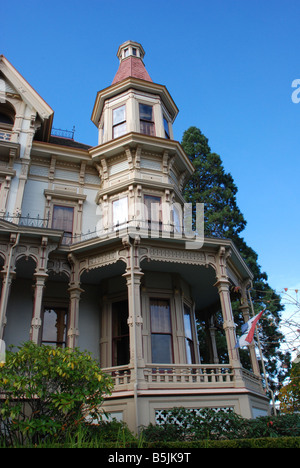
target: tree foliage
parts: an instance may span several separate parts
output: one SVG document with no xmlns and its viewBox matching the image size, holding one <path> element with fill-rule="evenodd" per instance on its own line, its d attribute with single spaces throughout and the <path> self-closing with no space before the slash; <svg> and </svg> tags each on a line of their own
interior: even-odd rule
<svg viewBox="0 0 300 468">
<path fill-rule="evenodd" d="M 0 425 L 2 429 L 2 436 L 12 444 L 38 440 L 47 436 L 56 437 L 58 442 L 66 432 L 70 433 L 86 420 L 86 417 L 97 418 L 101 416 L 101 405 L 105 394 L 110 394 L 112 387 L 111 379 L 103 374 L 97 362 L 93 360 L 90 354 L 76 350 L 59 348 L 55 349 L 49 346 L 38 346 L 31 342 L 29 342 L 18 348 L 17 352 L 8 351 L 6 357 L 6 363 L 1 365 L 0 372 Z"/>
<path fill-rule="evenodd" d="M 246 221 L 237 204 L 236 196 L 237 188 L 231 174 L 225 171 L 220 156 L 212 152 L 207 139 L 197 127 L 191 127 L 183 134 L 182 146 L 196 170 L 183 190 L 186 201 L 193 204 L 204 203 L 204 232 L 206 237 L 212 237 L 227 238 L 232 240 L 254 276 L 251 294 L 256 314 L 265 307 L 267 309 L 261 321 L 260 335 L 263 352 L 266 362 L 266 368 L 271 380 L 271 386 L 274 390 L 286 376 L 286 370 L 290 365 L 290 355 L 280 351 L 280 343 L 285 339 L 279 329 L 281 314 L 283 307 L 280 301 L 280 296 L 269 286 L 267 274 L 261 270 L 258 260 L 258 255 L 246 242 L 241 235 L 246 225 Z M 243 319 L 237 305 L 233 304 L 233 309 L 236 323 L 241 324 Z M 220 354 L 224 356 L 226 351 L 220 347 Z M 246 354 L 242 349 L 241 358 Z M 223 342 L 225 347 L 225 338 Z"/>
<path fill-rule="evenodd" d="M 299 413 L 300 407 L 300 362 L 295 362 L 297 363 L 293 363 L 290 375 L 290 379 L 288 384 L 283 386 L 279 392 L 279 396 L 280 406 L 283 413 L 290 414 Z"/>
</svg>

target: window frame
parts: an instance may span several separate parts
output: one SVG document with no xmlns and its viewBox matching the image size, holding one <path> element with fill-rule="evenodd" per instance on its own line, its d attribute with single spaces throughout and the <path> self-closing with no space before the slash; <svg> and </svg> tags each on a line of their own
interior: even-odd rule
<svg viewBox="0 0 300 468">
<path fill-rule="evenodd" d="M 191 306 L 185 302 L 183 304 L 183 324 L 185 344 L 186 359 L 186 363 L 190 365 L 195 364 L 196 364 L 195 340 L 194 320 L 194 316 L 193 311 Z M 187 315 L 189 315 L 190 336 L 188 336 L 185 317 Z M 189 361 L 189 355 L 188 350 L 190 350 L 191 362 L 187 362 Z M 186 310 L 188 312 L 186 315 Z"/>
<path fill-rule="evenodd" d="M 162 229 L 163 223 L 162 202 L 162 197 L 157 195 L 149 194 L 144 194 L 144 217 L 145 225 L 148 226 L 148 229 L 152 229 L 154 228 L 157 230 L 161 231 Z M 159 200 L 159 203 L 156 204 L 159 205 L 158 212 L 158 220 L 154 219 L 152 221 L 152 210 L 151 205 L 153 204 L 150 204 L 150 211 L 147 202 L 146 204 L 146 199 L 150 199 L 150 198 Z"/>
<path fill-rule="evenodd" d="M 170 137 L 170 133 L 169 122 L 165 115 L 163 113 L 163 122 L 165 138 L 168 139 L 172 138 Z"/>
<path fill-rule="evenodd" d="M 70 245 L 74 236 L 74 225 L 75 211 L 75 207 L 73 206 L 55 203 L 53 203 L 52 212 L 52 216 L 51 225 L 52 229 L 64 230 L 64 234 L 62 240 L 62 244 L 65 245 Z M 59 228 L 55 226 L 54 225 L 55 220 L 54 216 L 56 208 L 72 210 L 72 231 L 67 230 Z"/>
<path fill-rule="evenodd" d="M 149 300 L 150 324 L 150 336 L 151 356 L 151 360 L 152 364 L 174 364 L 174 358 L 175 360 L 174 351 L 173 330 L 172 317 L 171 302 L 169 298 L 150 297 Z M 169 319 L 170 327 L 170 331 L 161 331 L 153 330 L 153 323 L 152 312 L 151 308 L 154 301 L 159 302 L 164 302 L 168 304 Z M 156 362 L 154 359 L 153 348 L 153 336 L 158 337 L 156 336 L 165 337 L 169 337 L 169 348 L 170 362 L 166 362 L 160 361 Z"/>
<path fill-rule="evenodd" d="M 139 102 L 139 120 L 140 124 L 139 128 L 141 134 L 152 136 L 156 136 L 155 124 L 154 113 L 154 106 L 148 103 Z M 141 115 L 141 106 L 151 108 L 151 120 L 146 118 L 142 118 Z M 143 127 L 148 128 L 146 129 L 150 131 L 144 131 Z"/>
<path fill-rule="evenodd" d="M 118 106 L 113 108 L 112 111 L 112 139 L 115 139 L 120 137 L 127 133 L 127 118 L 126 103 L 119 105 Z M 122 108 L 124 108 L 124 119 L 119 121 L 116 122 L 118 123 L 114 123 L 114 112 Z M 115 135 L 115 130 L 119 128 L 120 129 L 125 123 L 125 129 L 123 132 L 121 129 L 121 133 L 116 136 Z"/>
<path fill-rule="evenodd" d="M 128 195 L 126 194 L 122 195 L 121 195 L 117 198 L 111 200 L 112 209 L 111 207 L 112 212 L 111 214 L 112 224 L 113 228 L 119 228 L 128 224 L 129 218 L 129 202 Z M 121 223 L 119 222 L 116 223 L 115 221 L 114 204 L 115 204 L 121 200 L 123 200 L 126 199 L 127 203 L 126 220 L 122 221 Z"/>
<path fill-rule="evenodd" d="M 118 299 L 120 300 L 115 300 L 111 302 L 111 359 L 112 367 L 125 366 L 130 363 L 130 335 L 129 326 L 127 322 L 127 329 L 128 333 L 114 334 L 114 320 L 115 318 L 114 316 L 117 312 L 118 316 L 118 323 L 120 323 L 119 316 L 119 311 L 114 310 L 114 304 L 123 303 L 127 303 L 127 320 L 129 313 L 129 308 L 128 299 Z M 119 364 L 118 347 L 118 343 L 123 342 L 124 343 L 128 342 L 128 347 L 127 352 L 128 362 Z"/>
</svg>

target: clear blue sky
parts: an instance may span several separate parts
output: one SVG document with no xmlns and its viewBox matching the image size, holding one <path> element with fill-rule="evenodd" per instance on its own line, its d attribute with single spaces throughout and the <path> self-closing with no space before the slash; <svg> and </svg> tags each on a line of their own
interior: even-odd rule
<svg viewBox="0 0 300 468">
<path fill-rule="evenodd" d="M 141 42 L 146 52 L 144 62 L 153 81 L 166 85 L 180 111 L 174 126 L 175 138 L 181 142 L 183 132 L 190 126 L 198 126 L 208 138 L 212 150 L 220 155 L 226 171 L 231 173 L 238 188 L 238 204 L 248 223 L 244 235 L 246 242 L 259 254 L 259 263 L 268 275 L 270 285 L 278 291 L 285 287 L 300 287 L 299 262 L 299 194 L 300 105 L 292 102 L 292 81 L 300 78 L 299 46 L 300 42 L 300 0 L 154 0 L 147 2 L 132 0 L 72 0 L 44 2 L 33 0 L 16 0 L 11 3 L 1 2 L 0 50 L 55 111 L 54 127 L 70 129 L 76 125 L 76 140 L 92 145 L 97 145 L 97 131 L 90 119 L 97 91 L 110 85 L 118 67 L 117 50 L 119 45 L 129 39 Z"/>
</svg>

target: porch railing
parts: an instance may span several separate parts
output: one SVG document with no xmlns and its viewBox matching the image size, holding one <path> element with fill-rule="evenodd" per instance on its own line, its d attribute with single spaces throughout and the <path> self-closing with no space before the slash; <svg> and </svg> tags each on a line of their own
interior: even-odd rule
<svg viewBox="0 0 300 468">
<path fill-rule="evenodd" d="M 35 217 L 30 216 L 29 214 L 26 216 L 14 216 L 7 212 L 3 214 L 0 214 L 0 219 L 22 226 L 30 227 L 43 228 L 48 228 L 49 226 L 49 218 L 43 218 L 38 215 Z"/>
<path fill-rule="evenodd" d="M 191 387 L 230 386 L 234 386 L 234 373 L 232 367 L 229 365 L 193 365 L 189 366 L 185 365 L 174 365 L 170 366 L 153 364 L 148 364 L 144 370 L 144 377 L 149 387 L 155 387 L 163 385 L 178 387 L 182 387 L 186 386 Z"/>
<path fill-rule="evenodd" d="M 164 389 L 187 388 L 191 389 L 206 388 L 233 388 L 241 385 L 241 382 L 237 383 L 237 377 L 233 368 L 228 364 L 196 364 L 190 365 L 180 364 L 176 365 L 156 364 L 146 364 L 145 368 L 139 370 L 139 376 L 138 376 L 140 388 L 147 389 Z M 103 371 L 111 376 L 114 384 L 114 391 L 130 390 L 133 386 L 131 370 L 129 366 L 120 366 L 103 369 Z M 242 372 L 239 376 L 242 380 L 246 388 L 261 392 L 262 390 L 261 381 L 260 377 L 253 374 L 253 373 L 242 368 Z"/>
<path fill-rule="evenodd" d="M 143 384 L 143 388 L 174 387 L 192 387 L 196 388 L 201 387 L 234 387 L 234 373 L 232 367 L 229 365 L 179 365 L 153 364 L 147 364 L 142 371 L 143 379 L 138 381 Z M 120 390 L 122 386 L 124 388 L 131 383 L 131 371 L 129 366 L 120 366 L 103 369 L 103 371 L 111 376 L 114 384 L 115 389 Z"/>
</svg>

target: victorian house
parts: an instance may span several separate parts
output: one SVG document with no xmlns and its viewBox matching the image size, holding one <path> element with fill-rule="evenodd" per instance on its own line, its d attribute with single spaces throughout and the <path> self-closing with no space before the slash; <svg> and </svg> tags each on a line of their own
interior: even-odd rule
<svg viewBox="0 0 300 468">
<path fill-rule="evenodd" d="M 0 261 L 1 275 L 0 336 L 7 345 L 19 345 L 29 339 L 39 344 L 74 347 L 89 351 L 114 381 L 114 391 L 105 401 L 105 408 L 112 416 L 125 421 L 133 431 L 150 422 L 160 424 L 170 408 L 181 406 L 195 410 L 205 407 L 233 410 L 245 417 L 251 418 L 268 413 L 268 400 L 262 387 L 254 346 L 248 347 L 253 371 L 243 369 L 237 348 L 231 301 L 231 288 L 238 288 L 244 317 L 248 320 L 247 288 L 251 283 L 251 273 L 230 240 L 203 238 L 185 230 L 182 189 L 193 172 L 193 167 L 179 143 L 174 140 L 172 126 L 178 110 L 166 86 L 152 82 L 143 62 L 145 52 L 139 43 L 127 41 L 118 48 L 119 66 L 111 85 L 97 93 L 91 118 L 98 131 L 98 146 L 92 147 L 76 142 L 72 135 L 56 136 L 52 129 L 53 111 L 4 56 L 0 56 Z M 222 325 L 228 347 L 228 362 L 222 363 L 218 354 L 214 316 L 217 311 L 222 311 Z M 205 316 L 209 325 L 205 330 L 210 359 L 205 363 L 199 352 L 196 323 Z"/>
</svg>

